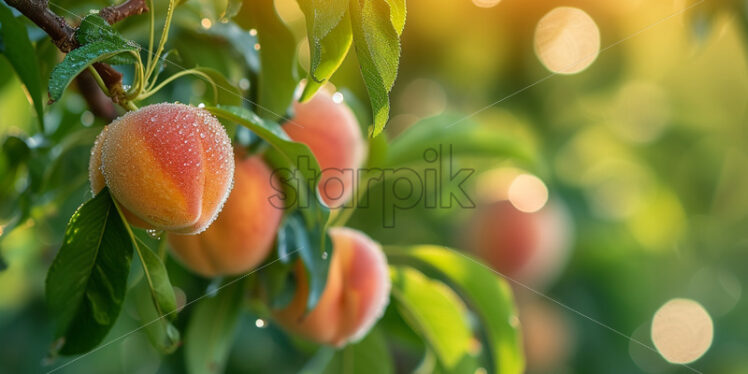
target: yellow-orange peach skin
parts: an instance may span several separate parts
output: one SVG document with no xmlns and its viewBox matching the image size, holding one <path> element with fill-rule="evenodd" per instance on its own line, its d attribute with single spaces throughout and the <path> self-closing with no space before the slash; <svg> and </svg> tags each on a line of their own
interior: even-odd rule
<svg viewBox="0 0 748 374">
<path fill-rule="evenodd" d="M 322 172 L 319 182 L 320 193 L 325 203 L 332 207 L 340 207 L 351 198 L 358 169 L 362 166 L 366 156 L 366 146 L 357 120 L 352 111 L 344 103 L 336 103 L 328 92 L 321 90 L 307 102 L 301 103 L 296 102 L 293 106 L 295 114 L 292 120 L 285 123 L 283 128 L 292 140 L 306 144 L 310 149 L 319 163 Z"/>
<path fill-rule="evenodd" d="M 108 185 L 114 198 L 123 208 L 129 222 L 139 227 L 188 234 L 198 233 L 206 229 L 214 220 L 227 198 L 231 189 L 234 171 L 233 151 L 227 134 L 217 119 L 205 110 L 187 105 L 163 103 L 147 106 L 135 111 L 127 113 L 114 121 L 101 132 L 92 150 L 89 171 L 91 186 L 95 194 Z"/>
<path fill-rule="evenodd" d="M 381 316 L 389 301 L 390 281 L 386 259 L 379 245 L 362 233 L 348 228 L 332 228 L 329 232 L 333 242 L 333 252 L 326 287 L 316 307 L 307 314 L 305 312 L 309 289 L 305 270 L 301 263 L 296 264 L 297 289 L 291 302 L 284 308 L 273 312 L 276 321 L 287 330 L 319 343 L 338 346 L 357 341 L 364 337 Z"/>
<path fill-rule="evenodd" d="M 214 223 L 205 231 L 198 235 L 187 235 L 169 234 L 168 239 L 173 252 L 182 263 L 195 272 L 207 277 L 245 273 L 260 264 L 270 253 L 284 211 L 273 206 L 268 199 L 277 192 L 271 186 L 272 172 L 259 156 L 253 156 L 245 159 L 237 158 L 233 189 L 223 209 Z"/>
</svg>

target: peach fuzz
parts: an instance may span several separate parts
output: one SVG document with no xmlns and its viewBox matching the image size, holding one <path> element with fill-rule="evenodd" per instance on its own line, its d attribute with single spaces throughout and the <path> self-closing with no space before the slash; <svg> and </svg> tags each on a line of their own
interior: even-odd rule
<svg viewBox="0 0 748 374">
<path fill-rule="evenodd" d="M 101 132 L 92 150 L 89 168 L 89 176 L 93 192 L 97 193 L 107 185 L 113 197 L 121 205 L 129 222 L 138 227 L 188 234 L 198 233 L 206 229 L 215 218 L 229 195 L 233 181 L 234 167 L 233 151 L 227 134 L 217 119 L 205 110 L 186 105 L 165 103 L 147 106 L 135 111 L 127 113 L 114 121 Z"/>
<path fill-rule="evenodd" d="M 295 114 L 292 120 L 286 122 L 282 127 L 292 140 L 306 144 L 311 150 L 318 162 L 322 171 L 319 182 L 320 193 L 325 203 L 333 208 L 340 207 L 351 198 L 358 170 L 362 166 L 366 156 L 366 145 L 357 120 L 352 111 L 345 104 L 334 102 L 331 95 L 323 89 L 316 94 L 308 101 L 303 103 L 295 102 L 293 106 Z"/>
<path fill-rule="evenodd" d="M 295 333 L 315 342 L 339 347 L 351 342 L 356 342 L 365 336 L 382 315 L 389 302 L 390 280 L 386 258 L 379 245 L 362 233 L 348 228 L 331 228 L 329 232 L 333 242 L 333 253 L 325 289 L 316 307 L 305 314 L 309 288 L 305 270 L 300 262 L 296 264 L 297 289 L 289 305 L 282 309 L 273 311 L 274 319 L 288 331 Z"/>
<path fill-rule="evenodd" d="M 258 155 L 243 159 L 239 156 L 236 160 L 236 166 L 233 189 L 223 209 L 214 223 L 205 231 L 198 235 L 185 235 L 169 234 L 168 238 L 172 251 L 180 261 L 193 271 L 207 277 L 222 275 L 231 275 L 243 273 L 259 265 L 270 253 L 284 211 L 271 205 L 269 198 L 277 192 L 271 186 L 272 171 Z"/>
</svg>

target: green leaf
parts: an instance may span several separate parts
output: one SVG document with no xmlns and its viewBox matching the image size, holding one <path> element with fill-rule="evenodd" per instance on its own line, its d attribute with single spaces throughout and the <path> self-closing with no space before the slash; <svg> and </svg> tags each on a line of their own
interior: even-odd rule
<svg viewBox="0 0 748 374">
<path fill-rule="evenodd" d="M 93 63 L 103 61 L 122 53 L 135 53 L 138 48 L 130 45 L 117 45 L 107 41 L 96 41 L 73 50 L 67 54 L 63 61 L 54 68 L 49 83 L 49 94 L 52 101 L 58 100 L 62 95 L 65 89 L 77 75 Z"/>
<path fill-rule="evenodd" d="M 359 61 L 364 81 L 368 91 L 372 108 L 374 123 L 369 132 L 373 136 L 378 135 L 384 128 L 389 116 L 389 93 L 397 76 L 400 53 L 400 42 L 398 33 L 390 19 L 390 7 L 385 0 L 350 0 L 349 9 L 353 33 L 353 41 Z"/>
<path fill-rule="evenodd" d="M 77 354 L 87 352 L 100 343 L 117 319 L 124 298 L 132 256 L 132 248 L 123 222 L 117 212 L 107 187 L 92 199 L 82 205 L 73 215 L 67 227 L 64 241 L 47 274 L 46 283 L 46 298 L 50 313 L 56 320 L 56 338 L 64 338 L 64 344 L 60 350 L 61 354 Z"/>
<path fill-rule="evenodd" d="M 429 148 L 452 147 L 452 155 L 467 155 L 489 157 L 502 157 L 511 158 L 533 168 L 537 160 L 532 156 L 532 152 L 529 146 L 518 139 L 507 136 L 493 129 L 479 125 L 472 121 L 465 119 L 463 115 L 448 113 L 424 119 L 413 125 L 390 143 L 386 165 L 392 167 L 422 161 L 424 152 Z"/>
<path fill-rule="evenodd" d="M 166 269 L 160 257 L 141 240 L 135 236 L 131 236 L 133 243 L 143 265 L 144 277 L 150 290 L 153 302 L 159 316 L 174 319 L 176 316 L 176 298 Z"/>
<path fill-rule="evenodd" d="M 243 282 L 236 282 L 219 289 L 215 296 L 201 300 L 193 313 L 186 331 L 185 342 L 185 353 L 187 372 L 191 374 L 212 374 L 223 373 L 226 361 L 234 337 L 242 303 L 243 293 Z"/>
<path fill-rule="evenodd" d="M 311 56 L 310 67 L 306 85 L 300 99 L 304 101 L 312 97 L 323 83 L 327 81 L 338 68 L 345 58 L 352 43 L 352 34 L 349 16 L 347 15 L 348 0 L 323 1 L 319 0 L 297 0 L 305 16 Z"/>
<path fill-rule="evenodd" d="M 223 39 L 242 57 L 247 68 L 254 72 L 259 71 L 259 55 L 258 51 L 254 49 L 254 45 L 258 43 L 257 37 L 243 30 L 234 23 L 219 23 L 206 30 L 200 30 L 201 33 L 219 37 Z"/>
<path fill-rule="evenodd" d="M 278 121 L 284 120 L 291 104 L 298 80 L 297 73 L 296 48 L 296 42 L 291 32 L 286 26 L 275 11 L 273 1 L 247 1 L 237 17 L 239 25 L 254 27 L 257 31 L 257 36 L 260 48 L 259 53 L 261 67 L 257 90 L 258 96 L 256 109 L 260 116 Z"/>
<path fill-rule="evenodd" d="M 154 346 L 164 351 L 169 351 L 177 348 L 173 345 L 178 344 L 178 333 L 167 321 L 175 319 L 177 310 L 176 297 L 165 266 L 161 259 L 141 238 L 137 237 L 127 222 L 126 229 L 128 234 L 142 265 L 145 285 L 150 294 L 152 307 L 148 308 L 142 304 L 138 308 L 140 315 L 156 314 L 149 320 L 143 322 L 148 323 L 157 319 L 162 320 L 152 325 L 147 333 Z M 116 206 L 120 218 L 125 221 L 124 213 Z"/>
<path fill-rule="evenodd" d="M 7 57 L 26 89 L 33 103 L 41 129 L 44 131 L 44 116 L 41 89 L 41 76 L 35 50 L 29 38 L 25 27 L 23 23 L 14 17 L 12 11 L 0 2 L 0 34 L 0 38 L 3 42 L 2 54 Z"/>
<path fill-rule="evenodd" d="M 163 314 L 158 311 L 153 301 L 152 290 L 149 286 L 147 281 L 144 276 L 133 288 L 132 293 L 137 313 L 142 326 L 146 333 L 150 342 L 157 350 L 163 354 L 169 354 L 174 352 L 180 345 L 180 335 L 178 330 L 171 323 L 168 318 L 163 318 Z"/>
<path fill-rule="evenodd" d="M 390 7 L 390 19 L 398 35 L 402 35 L 402 32 L 404 28 L 406 19 L 406 0 L 386 0 Z"/>
<path fill-rule="evenodd" d="M 82 45 L 84 45 L 100 41 L 105 41 L 117 46 L 135 46 L 123 37 L 116 31 L 111 26 L 106 20 L 96 14 L 90 14 L 83 18 L 80 25 L 75 34 L 77 41 Z M 115 65 L 135 64 L 137 60 L 133 54 L 122 54 L 111 57 L 105 60 L 105 62 Z"/>
<path fill-rule="evenodd" d="M 391 263 L 412 265 L 433 276 L 445 279 L 476 313 L 483 327 L 488 343 L 486 350 L 490 356 L 493 367 L 492 373 L 511 374 L 524 372 L 524 359 L 516 309 L 514 305 L 511 288 L 504 280 L 478 261 L 449 249 L 435 246 L 420 246 L 416 247 L 387 247 L 385 250 Z"/>
<path fill-rule="evenodd" d="M 127 43 L 127 41 L 113 29 L 105 19 L 96 14 L 89 14 L 81 20 L 81 22 L 75 34 L 76 39 L 80 45 L 83 45 L 99 41 L 107 41 L 113 44 Z"/>
<path fill-rule="evenodd" d="M 311 230 L 307 229 L 299 212 L 294 212 L 286 217 L 283 225 L 286 232 L 293 236 L 293 242 L 296 247 L 291 250 L 298 251 L 307 271 L 306 273 L 309 283 L 309 291 L 306 308 L 308 312 L 315 308 L 319 301 L 325 288 L 327 280 L 330 262 L 332 255 L 332 244 L 331 240 L 324 229 L 324 224 L 320 227 L 315 227 Z M 320 249 L 317 243 L 324 243 L 324 248 Z M 325 241 L 318 236 L 325 235 Z"/>
<path fill-rule="evenodd" d="M 362 340 L 355 344 L 346 346 L 342 351 L 340 356 L 341 370 L 334 373 L 384 374 L 395 373 L 394 363 L 391 355 L 387 347 L 386 341 L 383 334 L 379 330 L 375 328 Z"/>
<path fill-rule="evenodd" d="M 462 357 L 468 353 L 472 336 L 468 323 L 466 311 L 459 297 L 448 287 L 442 283 L 430 279 L 414 269 L 406 267 L 391 267 L 392 282 L 392 295 L 402 316 L 415 332 L 421 334 L 442 364 L 448 368 L 454 368 L 459 362 Z"/>
<path fill-rule="evenodd" d="M 11 169 L 15 169 L 31 157 L 32 152 L 27 143 L 22 138 L 13 135 L 9 135 L 4 140 L 2 146 L 0 149 L 7 160 L 7 167 Z"/>
<path fill-rule="evenodd" d="M 379 329 L 374 328 L 366 337 L 356 344 L 350 344 L 337 352 L 330 347 L 322 347 L 299 373 L 305 374 L 335 374 L 346 373 L 369 374 L 386 374 L 395 373 L 395 367 L 384 336 Z"/>
<path fill-rule="evenodd" d="M 268 299 L 268 303 L 272 309 L 284 309 L 292 300 L 296 290 L 296 285 L 292 276 L 289 276 L 293 270 L 292 264 L 281 263 L 275 263 L 271 266 L 264 268 L 259 271 L 259 278 L 262 282 L 262 286 Z M 273 257 L 270 261 L 276 260 Z M 284 257 L 276 257 L 281 259 Z"/>
<path fill-rule="evenodd" d="M 0 147 L 0 175 L 2 175 L 2 183 L 0 183 L 0 219 L 3 223 L 3 230 L 4 234 L 0 235 L 0 244 L 6 238 L 11 231 L 22 224 L 30 217 L 33 197 L 35 192 L 34 188 L 36 177 L 35 168 L 37 152 L 33 149 L 20 137 L 8 135 Z M 17 192 L 18 183 L 23 183 L 29 186 L 21 192 Z"/>
<path fill-rule="evenodd" d="M 321 346 L 314 355 L 304 366 L 297 374 L 320 374 L 325 373 L 327 368 L 331 365 L 332 361 L 335 357 L 337 352 L 335 348 L 327 346 Z"/>
</svg>

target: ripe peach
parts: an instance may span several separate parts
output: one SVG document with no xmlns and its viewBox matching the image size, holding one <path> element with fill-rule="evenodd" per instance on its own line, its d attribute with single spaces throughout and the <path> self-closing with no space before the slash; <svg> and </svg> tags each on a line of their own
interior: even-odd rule
<svg viewBox="0 0 748 374">
<path fill-rule="evenodd" d="M 534 286 L 543 286 L 550 282 L 562 268 L 568 254 L 570 230 L 570 218 L 559 204 L 548 204 L 537 212 L 529 213 L 518 210 L 511 202 L 503 200 L 478 207 L 464 234 L 467 248 L 484 260 L 499 273 L 511 279 Z"/>
<path fill-rule="evenodd" d="M 389 301 L 390 280 L 386 259 L 380 246 L 362 233 L 348 228 L 332 228 L 329 232 L 333 242 L 333 252 L 326 287 L 316 307 L 305 315 L 309 287 L 304 267 L 299 261 L 296 268 L 297 288 L 293 298 L 289 305 L 280 310 L 272 311 L 276 321 L 286 329 L 316 342 L 340 347 L 350 342 L 355 342 L 364 337 L 381 316 Z"/>
<path fill-rule="evenodd" d="M 292 140 L 307 144 L 316 158 L 322 171 L 319 183 L 319 191 L 325 203 L 334 208 L 342 206 L 351 197 L 356 180 L 358 169 L 363 164 L 366 154 L 366 146 L 357 121 L 352 111 L 344 103 L 336 103 L 328 92 L 321 90 L 311 99 L 303 103 L 294 103 L 295 116 L 282 126 Z"/>
<path fill-rule="evenodd" d="M 140 227 L 190 234 L 204 231 L 215 218 L 229 194 L 233 180 L 234 160 L 229 138 L 218 120 L 207 111 L 186 105 L 164 103 L 148 106 L 128 113 L 114 121 L 102 131 L 93 147 L 89 167 L 89 176 L 93 192 L 97 193 L 106 185 L 124 210 L 129 222 Z"/>
<path fill-rule="evenodd" d="M 217 219 L 207 230 L 198 235 L 189 235 L 169 234 L 168 239 L 173 252 L 187 267 L 204 276 L 232 275 L 246 272 L 261 263 L 267 256 L 271 250 L 283 211 L 272 206 L 269 199 L 275 192 L 271 186 L 272 171 L 259 156 L 253 156 L 243 159 L 239 155 L 236 160 L 236 166 L 233 189 Z"/>
</svg>

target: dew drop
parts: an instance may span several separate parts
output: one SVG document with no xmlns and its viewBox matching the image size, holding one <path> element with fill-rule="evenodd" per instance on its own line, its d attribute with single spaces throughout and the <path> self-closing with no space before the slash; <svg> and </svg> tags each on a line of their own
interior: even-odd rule
<svg viewBox="0 0 748 374">
<path fill-rule="evenodd" d="M 145 230 L 148 235 L 153 238 L 160 239 L 162 232 L 163 231 L 152 229 L 147 229 Z"/>
</svg>

